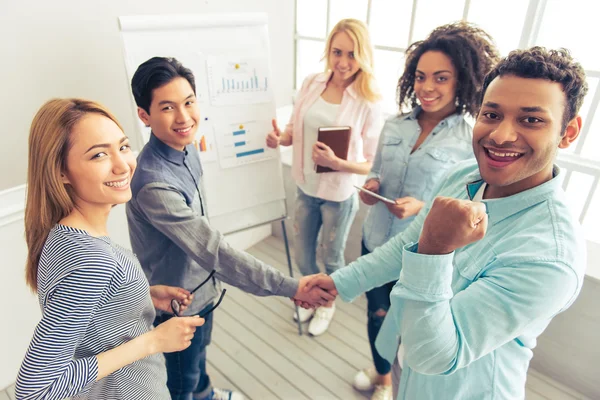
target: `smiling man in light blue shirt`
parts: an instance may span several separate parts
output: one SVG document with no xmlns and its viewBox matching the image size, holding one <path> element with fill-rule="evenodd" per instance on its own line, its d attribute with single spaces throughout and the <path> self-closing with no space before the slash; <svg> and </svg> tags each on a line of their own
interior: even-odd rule
<svg viewBox="0 0 600 400">
<path fill-rule="evenodd" d="M 586 262 L 585 240 L 576 219 L 571 215 L 561 184 L 560 169 L 553 164 L 559 148 L 567 148 L 578 137 L 582 119 L 577 115 L 587 90 L 583 69 L 567 52 L 532 48 L 511 53 L 487 76 L 483 86 L 482 103 L 473 132 L 473 148 L 477 161 L 462 162 L 444 179 L 433 202 L 425 206 L 407 229 L 370 254 L 324 278 L 315 279 L 314 284 L 338 290 L 341 297 L 348 301 L 376 286 L 398 279 L 390 297 L 392 305 L 377 340 L 377 351 L 392 363 L 396 357 L 400 335 L 405 347 L 400 385 L 395 381 L 395 398 L 412 400 L 523 399 L 527 371 L 537 339 L 554 316 L 570 306 L 581 290 Z M 394 368 L 398 378 L 399 368 L 396 360 Z"/>
</svg>

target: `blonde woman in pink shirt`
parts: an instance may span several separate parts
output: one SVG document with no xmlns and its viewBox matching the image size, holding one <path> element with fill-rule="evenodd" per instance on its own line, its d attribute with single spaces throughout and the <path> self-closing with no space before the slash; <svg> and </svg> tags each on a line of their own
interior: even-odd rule
<svg viewBox="0 0 600 400">
<path fill-rule="evenodd" d="M 272 148 L 294 145 L 293 152 L 292 175 L 298 187 L 296 202 L 294 228 L 295 260 L 303 275 L 319 273 L 316 256 L 318 232 L 322 228 L 321 242 L 323 260 L 328 274 L 345 265 L 344 251 L 350 227 L 358 209 L 358 199 L 353 183 L 353 174 L 366 175 L 370 171 L 381 129 L 381 115 L 373 72 L 373 51 L 366 24 L 354 19 L 344 19 L 337 23 L 329 35 L 325 49 L 326 71 L 308 76 L 299 91 L 291 118 L 284 131 L 279 129 L 273 119 L 273 131 L 267 135 L 267 145 Z M 325 126 L 351 126 L 351 135 L 347 161 L 336 157 L 331 148 L 317 141 L 318 128 Z M 326 331 L 335 312 L 335 303 L 328 307 L 321 307 L 315 310 L 302 310 L 294 318 L 304 322 L 312 318 L 308 330 L 311 335 L 318 336 Z M 315 173 L 316 164 L 331 168 L 335 172 Z"/>
</svg>

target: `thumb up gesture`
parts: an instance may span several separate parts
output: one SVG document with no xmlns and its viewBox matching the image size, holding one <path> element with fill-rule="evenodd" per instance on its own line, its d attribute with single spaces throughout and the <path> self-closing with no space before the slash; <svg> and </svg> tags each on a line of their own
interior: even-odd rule
<svg viewBox="0 0 600 400">
<path fill-rule="evenodd" d="M 486 232 L 488 221 L 485 204 L 481 203 L 439 196 L 435 198 L 431 208 L 424 222 L 417 251 L 422 254 L 447 254 L 483 238 Z"/>
<path fill-rule="evenodd" d="M 281 132 L 277 125 L 276 119 L 272 119 L 272 121 L 273 131 L 272 131 L 268 134 L 266 138 L 266 142 L 267 146 L 274 149 L 278 147 L 280 143 L 281 139 Z"/>
</svg>

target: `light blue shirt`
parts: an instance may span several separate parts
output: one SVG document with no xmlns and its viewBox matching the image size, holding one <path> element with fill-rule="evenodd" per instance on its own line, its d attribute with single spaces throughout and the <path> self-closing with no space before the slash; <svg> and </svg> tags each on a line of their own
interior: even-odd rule
<svg viewBox="0 0 600 400">
<path fill-rule="evenodd" d="M 467 122 L 462 114 L 454 114 L 441 121 L 432 131 L 415 152 L 411 152 L 421 132 L 417 118 L 421 110 L 419 105 L 411 113 L 397 116 L 390 119 L 384 125 L 371 171 L 366 179 L 377 178 L 380 182 L 380 194 L 391 199 L 406 197 L 412 197 L 422 201 L 429 201 L 432 197 L 433 191 L 446 172 L 459 162 L 473 157 L 472 142 L 472 128 Z M 406 228 L 415 217 L 400 219 L 393 215 L 382 202 L 377 202 L 370 210 L 363 226 L 363 240 L 367 249 L 372 251 Z"/>
<path fill-rule="evenodd" d="M 483 239 L 447 255 L 418 255 L 416 243 L 431 203 L 424 207 L 409 227 L 370 254 L 335 272 L 332 277 L 343 300 L 350 301 L 363 292 L 398 278 L 390 297 L 391 306 L 376 342 L 379 353 L 392 363 L 396 356 L 400 335 L 405 347 L 402 374 L 398 398 L 414 400 L 523 399 L 527 371 L 537 337 L 543 332 L 553 317 L 570 306 L 581 290 L 586 262 L 585 240 L 579 224 L 569 210 L 559 177 L 560 170 L 555 167 L 553 180 L 510 197 L 481 201 L 486 205 L 489 219 L 488 229 Z M 473 160 L 458 164 L 442 182 L 435 194 L 462 199 L 471 199 L 483 183 L 476 164 Z"/>
</svg>

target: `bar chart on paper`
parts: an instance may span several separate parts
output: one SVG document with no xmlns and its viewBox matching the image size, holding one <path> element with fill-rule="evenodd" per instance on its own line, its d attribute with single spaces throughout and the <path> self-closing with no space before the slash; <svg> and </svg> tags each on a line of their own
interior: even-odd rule
<svg viewBox="0 0 600 400">
<path fill-rule="evenodd" d="M 231 60 L 224 57 L 209 56 L 207 60 L 207 71 L 208 75 L 211 104 L 217 106 L 223 106 L 265 103 L 271 101 L 272 97 L 268 75 L 268 69 L 264 60 L 257 59 Z"/>
<path fill-rule="evenodd" d="M 209 162 L 213 162 L 217 160 L 217 152 L 216 145 L 214 142 L 214 134 L 212 124 L 204 122 L 199 125 L 199 128 L 196 134 L 196 142 L 195 144 L 200 154 L 201 161 L 204 163 Z"/>
<path fill-rule="evenodd" d="M 254 162 L 261 161 L 273 158 L 276 154 L 265 146 L 265 136 L 264 131 L 269 127 L 262 127 L 263 124 L 253 121 L 236 123 L 225 125 L 219 128 L 217 135 L 218 152 L 219 156 L 220 164 L 222 168 L 230 168 L 239 166 Z"/>
</svg>

